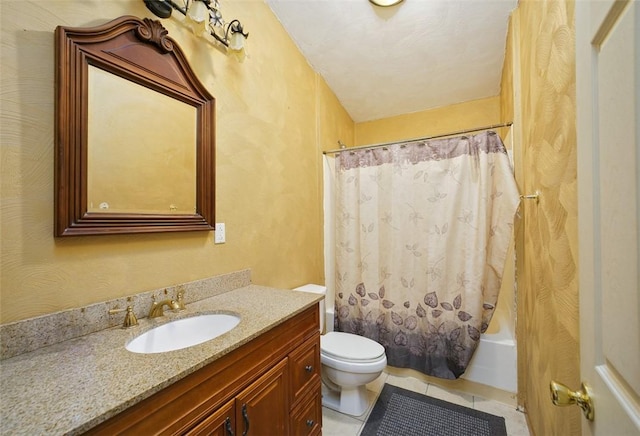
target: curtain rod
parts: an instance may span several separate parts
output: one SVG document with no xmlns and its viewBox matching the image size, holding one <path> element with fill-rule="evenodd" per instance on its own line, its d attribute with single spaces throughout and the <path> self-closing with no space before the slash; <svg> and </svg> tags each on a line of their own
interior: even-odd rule
<svg viewBox="0 0 640 436">
<path fill-rule="evenodd" d="M 333 150 L 323 151 L 323 154 L 333 154 L 345 151 L 351 151 L 365 149 L 369 149 L 387 146 L 403 142 L 409 142 L 427 140 L 463 134 L 473 132 L 493 129 L 512 126 L 513 122 L 508 122 L 506 123 L 498 124 L 464 130 L 443 134 L 427 137 L 404 140 L 375 144 L 351 147 L 347 147 Z M 343 145 L 340 140 L 338 142 L 341 146 Z"/>
</svg>

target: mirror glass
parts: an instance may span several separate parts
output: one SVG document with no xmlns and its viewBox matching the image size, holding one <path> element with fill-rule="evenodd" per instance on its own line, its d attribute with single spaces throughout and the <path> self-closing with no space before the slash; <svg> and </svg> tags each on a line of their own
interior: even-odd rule
<svg viewBox="0 0 640 436">
<path fill-rule="evenodd" d="M 88 68 L 87 178 L 87 211 L 99 213 L 131 213 L 154 214 L 174 213 L 193 214 L 196 210 L 196 153 L 197 111 L 195 107 L 92 66 Z"/>
</svg>

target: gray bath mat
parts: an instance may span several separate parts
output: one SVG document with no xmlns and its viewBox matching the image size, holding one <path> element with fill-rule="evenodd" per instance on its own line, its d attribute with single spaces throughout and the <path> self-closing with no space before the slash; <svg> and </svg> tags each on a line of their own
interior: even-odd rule
<svg viewBox="0 0 640 436">
<path fill-rule="evenodd" d="M 504 418 L 451 403 L 397 387 L 385 384 L 381 393 L 360 435 L 363 436 L 507 436 Z"/>
</svg>

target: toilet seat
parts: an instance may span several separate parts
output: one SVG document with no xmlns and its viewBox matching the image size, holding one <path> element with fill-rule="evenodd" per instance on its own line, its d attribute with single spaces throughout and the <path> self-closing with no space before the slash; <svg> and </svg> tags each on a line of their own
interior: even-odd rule
<svg viewBox="0 0 640 436">
<path fill-rule="evenodd" d="M 368 338 L 353 334 L 341 332 L 329 332 L 321 337 L 321 354 L 334 360 L 357 363 L 372 363 L 380 361 L 381 357 L 385 356 L 385 350 L 382 345 Z"/>
</svg>

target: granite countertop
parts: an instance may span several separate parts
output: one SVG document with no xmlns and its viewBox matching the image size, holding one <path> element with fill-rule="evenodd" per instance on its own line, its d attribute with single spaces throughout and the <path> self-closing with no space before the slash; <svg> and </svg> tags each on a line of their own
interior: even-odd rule
<svg viewBox="0 0 640 436">
<path fill-rule="evenodd" d="M 142 318 L 138 326 L 131 329 L 111 328 L 29 352 L 0 362 L 0 388 L 2 400 L 0 415 L 0 433 L 5 434 L 78 434 L 91 428 L 246 343 L 275 326 L 301 312 L 321 299 L 321 295 L 250 285 L 186 305 L 186 310 L 176 313 L 166 310 L 164 317 L 154 319 Z M 174 319 L 203 313 L 231 313 L 240 315 L 241 321 L 233 330 L 202 344 L 180 350 L 155 354 L 135 354 L 124 349 L 126 342 L 145 331 Z"/>
</svg>

